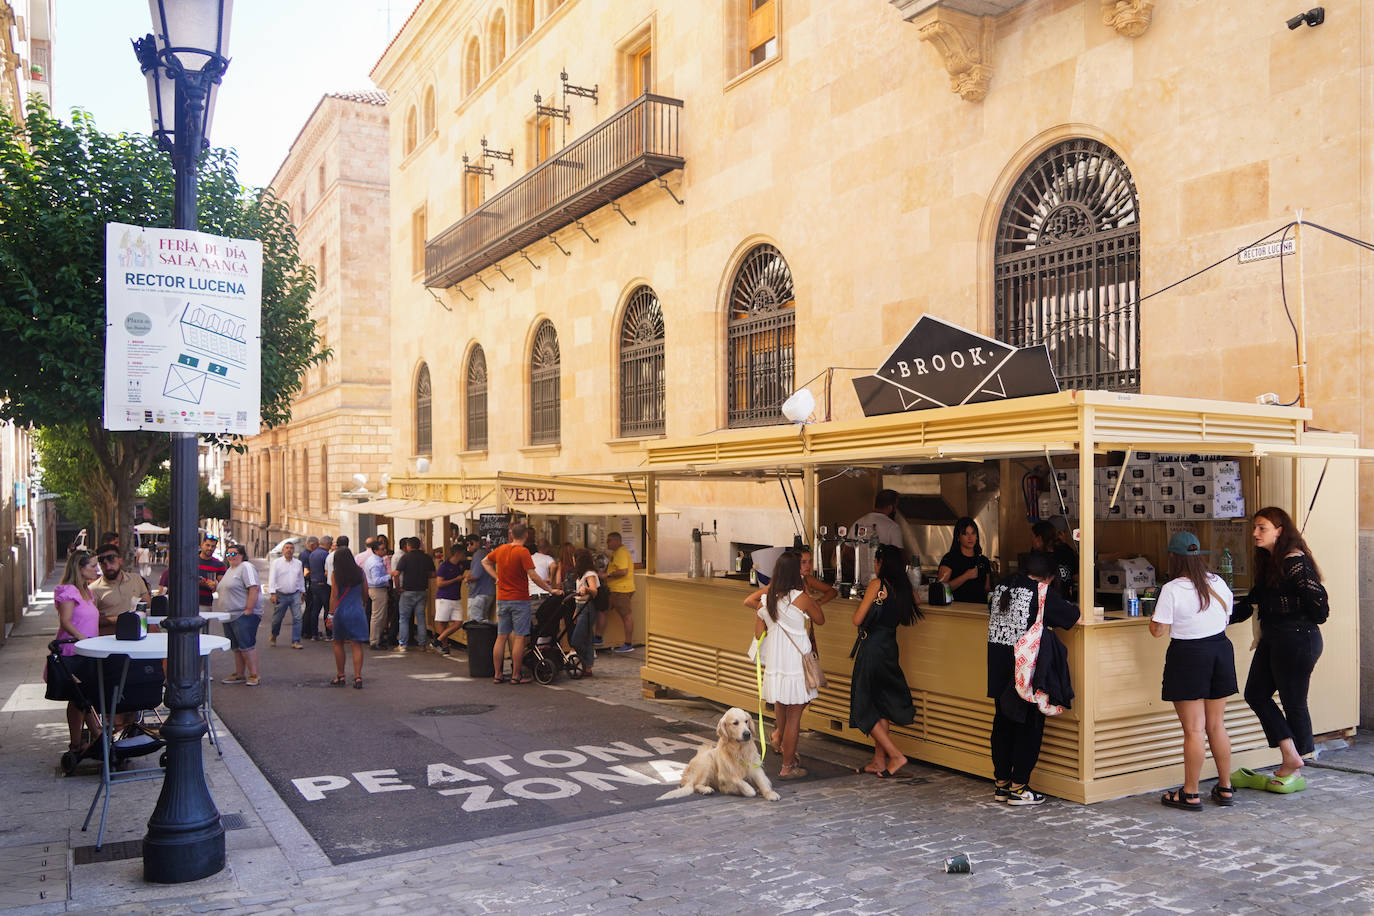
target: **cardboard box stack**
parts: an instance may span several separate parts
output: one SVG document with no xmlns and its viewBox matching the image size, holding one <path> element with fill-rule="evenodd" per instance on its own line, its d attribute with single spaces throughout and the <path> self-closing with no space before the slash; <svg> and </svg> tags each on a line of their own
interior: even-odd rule
<svg viewBox="0 0 1374 916">
<path fill-rule="evenodd" d="M 1099 519 L 1169 520 L 1178 519 L 1202 520 L 1242 518 L 1246 515 L 1238 460 L 1178 460 L 1173 456 L 1158 456 L 1148 453 L 1133 453 L 1126 466 L 1096 467 L 1094 475 L 1095 516 Z M 1107 506 L 1115 491 L 1117 502 L 1115 506 Z M 1118 492 L 1117 481 L 1122 481 Z"/>
</svg>

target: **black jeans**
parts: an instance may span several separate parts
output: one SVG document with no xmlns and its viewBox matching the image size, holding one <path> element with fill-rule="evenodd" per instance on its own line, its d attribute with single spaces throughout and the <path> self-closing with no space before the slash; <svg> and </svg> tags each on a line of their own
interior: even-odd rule
<svg viewBox="0 0 1374 916">
<path fill-rule="evenodd" d="M 328 585 L 310 585 L 306 587 L 305 602 L 305 615 L 302 627 L 302 639 L 313 639 L 320 635 L 320 623 L 321 615 L 327 611 L 330 598 L 330 589 Z"/>
<path fill-rule="evenodd" d="M 1278 747 L 1283 739 L 1293 739 L 1298 755 L 1311 754 L 1315 748 L 1307 699 L 1311 674 L 1323 650 L 1323 642 L 1319 629 L 1314 626 L 1297 628 L 1273 628 L 1264 630 L 1253 657 L 1243 697 L 1259 719 L 1270 747 Z M 1272 698 L 1276 689 L 1282 704 L 1282 711 Z"/>
<path fill-rule="evenodd" d="M 1030 704 L 1026 704 L 1025 722 L 1017 722 L 1003 713 L 1000 708 L 995 711 L 991 734 L 991 751 L 995 779 L 1000 782 L 1010 781 L 1017 785 L 1027 784 L 1038 760 L 1042 742 L 1045 718 L 1044 714 Z"/>
</svg>

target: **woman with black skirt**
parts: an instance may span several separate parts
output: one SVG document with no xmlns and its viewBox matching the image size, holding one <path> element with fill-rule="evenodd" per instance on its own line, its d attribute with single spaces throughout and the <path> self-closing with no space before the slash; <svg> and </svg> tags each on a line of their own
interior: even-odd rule
<svg viewBox="0 0 1374 916">
<path fill-rule="evenodd" d="M 1219 778 L 1211 793 L 1212 799 L 1221 806 L 1233 805 L 1234 792 L 1230 775 L 1231 748 L 1224 720 L 1227 699 L 1237 691 L 1233 647 L 1225 632 L 1231 616 L 1232 594 L 1222 578 L 1208 572 L 1197 537 L 1188 531 L 1175 532 L 1168 544 L 1170 580 L 1161 588 L 1149 627 L 1152 636 L 1170 635 L 1163 674 L 1162 699 L 1173 703 L 1184 733 L 1184 785 L 1165 793 L 1160 800 L 1165 806 L 1194 811 L 1202 809 L 1198 785 L 1205 757 L 1204 741 L 1210 746 Z"/>
<path fill-rule="evenodd" d="M 852 619 L 860 634 L 854 647 L 849 724 L 874 739 L 874 760 L 857 772 L 870 772 L 880 778 L 910 775 L 898 772 L 909 760 L 893 743 L 889 735 L 889 722 L 907 726 L 914 721 L 914 705 L 901 667 L 896 637 L 896 627 L 910 625 L 923 617 L 906 574 L 906 558 L 900 546 L 884 545 L 879 548 L 876 576 L 870 583 Z"/>
<path fill-rule="evenodd" d="M 1248 595 L 1238 601 L 1233 622 L 1243 621 L 1257 610 L 1261 630 L 1243 695 L 1263 727 L 1269 746 L 1281 749 L 1283 763 L 1271 778 L 1242 768 L 1232 775 L 1236 785 L 1286 794 L 1306 789 L 1306 780 L 1299 772 L 1304 766 L 1303 756 L 1313 753 L 1314 741 L 1307 697 L 1311 674 L 1324 648 L 1319 627 L 1330 615 L 1327 594 L 1311 552 L 1289 515 L 1279 507 L 1266 507 L 1255 513 L 1253 528 L 1255 545 L 1253 586 Z M 1277 690 L 1283 709 L 1272 699 Z"/>
</svg>

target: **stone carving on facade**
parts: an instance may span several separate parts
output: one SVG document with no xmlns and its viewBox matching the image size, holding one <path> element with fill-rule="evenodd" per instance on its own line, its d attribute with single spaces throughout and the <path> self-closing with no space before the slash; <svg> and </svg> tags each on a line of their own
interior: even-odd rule
<svg viewBox="0 0 1374 916">
<path fill-rule="evenodd" d="M 1151 24 L 1154 0 L 1101 0 L 1103 23 L 1124 37 L 1136 38 L 1143 34 Z"/>
<path fill-rule="evenodd" d="M 980 17 L 937 6 L 929 10 L 914 20 L 920 39 L 930 43 L 939 53 L 950 76 L 951 89 L 967 101 L 980 102 L 987 94 L 992 73 L 991 63 L 993 35 L 992 20 L 988 17 Z"/>
</svg>

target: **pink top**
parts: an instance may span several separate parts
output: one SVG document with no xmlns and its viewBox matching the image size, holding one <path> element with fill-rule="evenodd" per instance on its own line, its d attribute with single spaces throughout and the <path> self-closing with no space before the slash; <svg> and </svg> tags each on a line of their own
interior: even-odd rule
<svg viewBox="0 0 1374 916">
<path fill-rule="evenodd" d="M 65 584 L 57 586 L 54 592 L 54 602 L 71 602 L 75 605 L 72 615 L 72 626 L 86 638 L 98 635 L 99 623 L 99 613 L 95 605 L 91 600 L 83 599 L 75 586 Z M 61 653 L 65 656 L 74 655 L 74 650 L 71 644 L 62 645 Z M 59 636 L 69 635 L 59 630 Z"/>
</svg>

